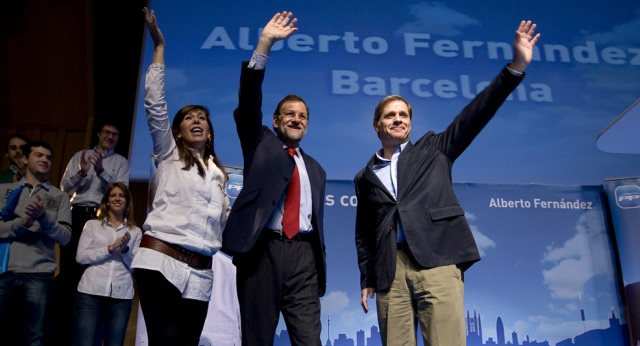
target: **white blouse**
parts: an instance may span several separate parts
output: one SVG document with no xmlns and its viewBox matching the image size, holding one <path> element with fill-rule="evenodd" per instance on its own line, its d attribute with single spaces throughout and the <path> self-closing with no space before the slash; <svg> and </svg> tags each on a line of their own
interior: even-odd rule
<svg viewBox="0 0 640 346">
<path fill-rule="evenodd" d="M 147 110 L 147 119 L 153 142 L 153 159 L 159 164 L 153 179 L 151 190 L 156 192 L 149 197 L 153 199 L 152 210 L 149 214 L 143 227 L 145 233 L 156 238 L 208 256 L 213 256 L 221 247 L 222 234 L 230 209 L 229 200 L 225 190 L 224 174 L 210 158 L 206 166 L 199 153 L 194 152 L 205 169 L 205 177 L 200 176 L 195 165 L 183 171 L 184 162 L 180 160 L 171 130 L 164 93 L 164 64 L 151 64 L 147 72 L 145 87 L 145 106 Z M 157 251 L 141 247 L 133 262 L 132 267 L 160 271 L 166 279 L 178 288 L 184 298 L 206 301 L 210 299 L 213 275 L 212 270 L 196 270 L 179 261 Z"/>
<path fill-rule="evenodd" d="M 79 241 L 76 257 L 76 261 L 80 264 L 90 265 L 85 271 L 78 285 L 78 291 L 83 293 L 121 299 L 132 299 L 134 295 L 134 288 L 130 268 L 131 263 L 138 249 L 142 236 L 141 230 L 137 227 L 128 227 L 126 219 L 116 229 L 106 218 L 102 220 L 89 220 L 85 225 Z M 130 250 L 123 254 L 118 248 L 109 254 L 107 246 L 113 244 L 117 237 L 123 236 L 128 231 L 131 237 L 127 245 Z"/>
</svg>

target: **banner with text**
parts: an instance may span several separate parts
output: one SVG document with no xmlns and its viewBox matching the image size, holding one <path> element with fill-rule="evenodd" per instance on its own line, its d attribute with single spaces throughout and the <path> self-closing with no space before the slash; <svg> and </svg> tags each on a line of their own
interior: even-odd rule
<svg viewBox="0 0 640 346">
<path fill-rule="evenodd" d="M 640 234 L 639 230 L 640 220 L 640 176 L 622 178 L 612 178 L 604 180 L 609 202 L 609 206 L 615 231 L 615 235 L 619 256 L 627 301 L 632 336 L 634 345 L 640 344 L 640 268 L 638 264 L 640 260 Z"/>
</svg>

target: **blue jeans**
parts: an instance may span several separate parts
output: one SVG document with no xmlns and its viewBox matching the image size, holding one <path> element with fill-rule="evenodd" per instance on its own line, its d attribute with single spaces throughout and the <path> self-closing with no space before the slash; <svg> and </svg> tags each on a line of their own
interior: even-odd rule
<svg viewBox="0 0 640 346">
<path fill-rule="evenodd" d="M 0 335 L 3 339 L 13 331 L 5 330 L 9 320 L 19 319 L 17 324 L 19 325 L 21 334 L 18 338 L 23 344 L 33 346 L 38 345 L 42 345 L 44 321 L 47 305 L 51 291 L 54 273 L 20 273 L 6 272 L 0 275 Z M 0 344 L 4 342 L 0 339 Z"/>
<path fill-rule="evenodd" d="M 102 345 L 102 333 L 104 336 L 104 346 L 119 346 L 123 345 L 132 305 L 132 299 L 119 299 L 82 293 L 78 292 L 76 297 L 75 308 L 76 312 L 75 335 L 75 346 L 85 346 Z"/>
</svg>

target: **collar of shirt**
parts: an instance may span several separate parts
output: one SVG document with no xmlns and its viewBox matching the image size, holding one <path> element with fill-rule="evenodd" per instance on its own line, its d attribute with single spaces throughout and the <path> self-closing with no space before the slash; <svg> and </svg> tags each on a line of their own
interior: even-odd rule
<svg viewBox="0 0 640 346">
<path fill-rule="evenodd" d="M 378 151 L 376 153 L 377 160 L 376 165 L 385 165 L 389 164 L 393 161 L 397 161 L 399 155 L 404 149 L 408 143 L 408 141 L 394 147 L 394 152 L 392 156 L 392 159 L 385 159 L 383 156 L 382 158 L 383 150 L 382 148 Z"/>
<path fill-rule="evenodd" d="M 312 194 L 309 176 L 299 147 L 296 147 L 294 159 L 300 176 L 300 227 L 300 232 L 310 232 L 314 229 L 311 223 L 312 215 Z M 286 189 L 282 195 L 266 224 L 266 227 L 274 230 L 282 230 L 282 220 L 284 213 L 284 203 L 286 199 Z M 285 149 L 289 146 L 283 145 L 283 149 Z"/>
<path fill-rule="evenodd" d="M 52 186 L 49 180 L 47 180 L 43 182 L 38 184 L 34 187 L 33 187 L 32 191 L 34 191 L 39 187 L 40 187 L 48 191 L 51 187 Z M 31 184 L 26 181 L 24 177 L 19 181 L 20 185 L 20 186 L 29 185 L 31 188 Z"/>
<path fill-rule="evenodd" d="M 103 158 L 105 158 L 114 154 L 116 152 L 112 149 L 108 150 L 105 150 L 105 153 L 103 154 Z M 99 146 L 96 146 L 92 149 L 97 153 L 99 152 L 98 147 Z"/>
<path fill-rule="evenodd" d="M 103 225 L 105 224 L 110 226 L 115 229 L 116 229 L 116 231 L 122 228 L 127 227 L 127 220 L 125 217 L 122 223 L 117 229 L 109 222 L 108 217 L 106 217 L 102 219 L 102 223 Z"/>
</svg>

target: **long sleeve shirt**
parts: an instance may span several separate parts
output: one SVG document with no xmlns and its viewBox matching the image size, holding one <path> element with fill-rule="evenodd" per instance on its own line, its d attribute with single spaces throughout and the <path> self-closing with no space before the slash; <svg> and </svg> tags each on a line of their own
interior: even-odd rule
<svg viewBox="0 0 640 346">
<path fill-rule="evenodd" d="M 69 162 L 67 166 L 61 182 L 61 189 L 66 192 L 72 200 L 72 205 L 78 205 L 94 207 L 98 207 L 103 196 L 109 184 L 115 182 L 121 182 L 128 186 L 129 182 L 130 165 L 127 159 L 111 150 L 109 150 L 103 155 L 102 162 L 104 170 L 98 176 L 94 169 L 93 165 L 91 165 L 85 178 L 78 175 L 79 169 L 79 164 L 82 153 L 82 151 L 77 152 Z M 85 158 L 97 152 L 96 148 L 85 151 Z"/>
<path fill-rule="evenodd" d="M 90 265 L 85 271 L 78 285 L 78 291 L 83 293 L 121 299 L 132 299 L 134 295 L 134 289 L 130 266 L 135 254 L 137 253 L 142 236 L 141 230 L 137 227 L 129 227 L 126 220 L 116 228 L 106 219 L 100 220 L 91 220 L 86 223 L 79 241 L 76 257 L 76 261 L 80 264 Z M 128 231 L 131 237 L 126 245 L 129 250 L 123 254 L 120 249 L 116 249 L 110 254 L 107 247 L 114 243 L 117 238 L 123 236 Z"/>
<path fill-rule="evenodd" d="M 205 168 L 205 177 L 200 176 L 195 165 L 183 171 L 184 162 L 179 159 L 178 151 L 171 131 L 164 94 L 164 64 L 153 63 L 147 71 L 145 87 L 145 106 L 147 110 L 147 119 L 153 143 L 153 155 L 158 167 L 153 180 L 155 185 L 151 188 L 155 191 L 152 208 L 143 227 L 145 234 L 205 255 L 212 256 L 221 248 L 222 233 L 230 210 L 229 200 L 225 190 L 225 180 L 223 172 L 217 167 L 210 157 L 207 166 L 197 152 L 194 152 Z M 183 298 L 206 301 L 210 299 L 213 275 L 211 270 L 197 270 L 157 251 L 141 247 L 134 259 L 132 267 L 159 271 L 181 291 Z"/>
<path fill-rule="evenodd" d="M 10 242 L 9 259 L 7 271 L 18 273 L 54 273 L 57 266 L 57 262 L 55 254 L 55 243 L 62 245 L 68 244 L 71 237 L 71 211 L 68 196 L 62 191 L 51 185 L 48 180 L 30 189 L 26 187 L 22 190 L 17 207 L 12 218 L 8 220 L 0 219 L 0 242 Z M 25 208 L 31 201 L 37 200 L 38 196 L 43 201 L 45 208 L 44 215 L 33 223 L 30 227 L 24 227 L 22 223 L 23 218 L 26 217 Z M 11 191 L 26 183 L 23 177 L 22 181 L 6 184 L 0 184 L 0 209 L 5 206 L 7 197 Z"/>
</svg>

